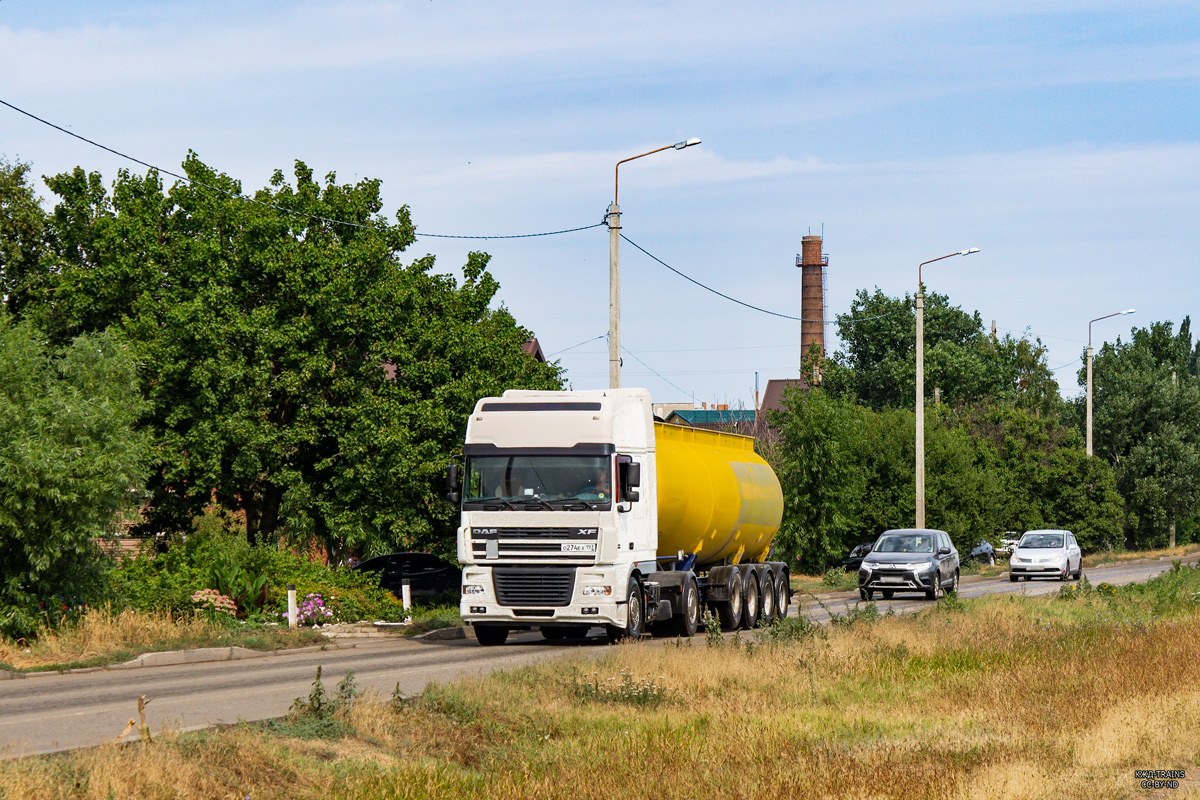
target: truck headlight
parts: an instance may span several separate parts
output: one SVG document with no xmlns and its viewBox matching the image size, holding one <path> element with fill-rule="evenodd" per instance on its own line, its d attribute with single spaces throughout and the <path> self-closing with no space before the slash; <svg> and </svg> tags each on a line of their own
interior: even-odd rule
<svg viewBox="0 0 1200 800">
<path fill-rule="evenodd" d="M 597 596 L 608 596 L 612 594 L 611 586 L 588 586 L 583 588 L 582 595 L 586 597 Z"/>
<path fill-rule="evenodd" d="M 462 588 L 462 595 L 477 595 L 485 593 L 484 586 L 476 584 L 464 584 Z"/>
</svg>

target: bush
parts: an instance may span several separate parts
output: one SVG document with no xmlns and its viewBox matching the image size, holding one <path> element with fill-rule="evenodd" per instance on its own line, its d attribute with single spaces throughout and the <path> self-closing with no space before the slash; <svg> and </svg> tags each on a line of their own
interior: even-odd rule
<svg viewBox="0 0 1200 800">
<path fill-rule="evenodd" d="M 377 587 L 377 575 L 357 572 L 342 567 L 332 568 L 267 543 L 251 547 L 240 529 L 213 522 L 220 517 L 212 513 L 195 521 L 192 532 L 170 542 L 163 553 L 122 559 L 111 581 L 119 603 L 143 611 L 167 611 L 189 615 L 195 607 L 191 597 L 200 589 L 213 589 L 236 600 L 240 616 L 253 620 L 278 622 L 287 611 L 287 585 L 295 584 L 299 598 L 317 594 L 331 614 L 318 621 L 401 620 L 405 617 L 402 604 L 391 593 Z"/>
</svg>

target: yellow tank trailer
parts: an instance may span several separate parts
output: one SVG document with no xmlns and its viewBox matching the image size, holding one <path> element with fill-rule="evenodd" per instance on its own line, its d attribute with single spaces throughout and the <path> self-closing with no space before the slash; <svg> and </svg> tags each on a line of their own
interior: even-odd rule
<svg viewBox="0 0 1200 800">
<path fill-rule="evenodd" d="M 773 537 L 779 527 L 783 506 L 781 486 L 774 472 L 754 450 L 754 438 L 690 427 L 654 422 L 657 454 L 658 524 L 658 549 L 660 557 L 681 553 L 696 556 L 697 567 L 726 562 L 733 564 L 765 561 Z"/>
</svg>

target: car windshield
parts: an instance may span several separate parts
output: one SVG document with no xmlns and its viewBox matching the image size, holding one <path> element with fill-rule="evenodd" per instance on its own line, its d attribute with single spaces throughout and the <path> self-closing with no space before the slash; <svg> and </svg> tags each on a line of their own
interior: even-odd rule
<svg viewBox="0 0 1200 800">
<path fill-rule="evenodd" d="M 898 534 L 880 537 L 874 548 L 874 552 L 893 553 L 921 553 L 928 554 L 933 552 L 933 536 L 929 534 Z"/>
<path fill-rule="evenodd" d="M 520 508 L 524 511 L 530 506 L 561 508 L 577 504 L 592 509 L 610 508 L 613 492 L 611 458 L 607 456 L 561 456 L 489 455 L 467 457 L 463 499 L 464 504 L 484 506 L 492 502 L 504 508 Z"/>
<path fill-rule="evenodd" d="M 1063 536 L 1060 534 L 1026 534 L 1021 540 L 1018 547 L 1022 549 L 1040 549 L 1063 548 Z"/>
</svg>

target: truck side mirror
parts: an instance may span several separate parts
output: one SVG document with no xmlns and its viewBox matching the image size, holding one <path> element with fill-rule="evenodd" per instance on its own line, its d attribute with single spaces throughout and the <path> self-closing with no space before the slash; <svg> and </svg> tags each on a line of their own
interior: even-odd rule
<svg viewBox="0 0 1200 800">
<path fill-rule="evenodd" d="M 461 495 L 459 491 L 460 486 L 458 464 L 451 463 L 447 467 L 445 472 L 447 493 L 446 498 L 450 503 L 457 504 L 461 501 Z"/>
<path fill-rule="evenodd" d="M 640 464 L 630 461 L 623 461 L 618 464 L 618 472 L 619 490 L 618 501 L 626 501 L 633 502 L 639 500 L 641 494 L 636 490 L 640 485 Z"/>
</svg>

